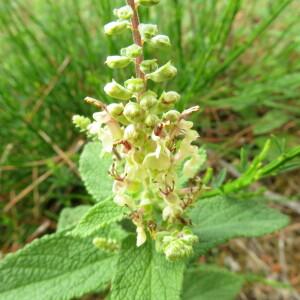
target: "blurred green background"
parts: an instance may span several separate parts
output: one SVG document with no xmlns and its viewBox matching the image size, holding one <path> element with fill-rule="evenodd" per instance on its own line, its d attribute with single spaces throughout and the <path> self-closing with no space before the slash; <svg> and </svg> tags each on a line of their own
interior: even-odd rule
<svg viewBox="0 0 300 300">
<path fill-rule="evenodd" d="M 77 162 L 84 139 L 73 127 L 71 120 L 73 114 L 90 115 L 94 110 L 82 101 L 85 96 L 94 97 L 106 102 L 110 101 L 103 92 L 103 85 L 113 77 L 121 81 L 127 75 L 113 72 L 104 66 L 105 57 L 109 54 L 117 54 L 120 48 L 130 44 L 130 36 L 110 38 L 103 35 L 102 26 L 112 19 L 112 8 L 125 3 L 117 0 L 7 0 L 0 3 L 0 201 L 0 245 L 3 253 L 13 251 L 38 236 L 55 229 L 59 211 L 64 207 L 91 202 L 84 189 L 78 175 Z M 179 70 L 178 77 L 167 86 L 184 95 L 178 108 L 182 109 L 196 104 L 200 105 L 202 113 L 194 117 L 195 124 L 201 135 L 201 142 L 209 149 L 211 165 L 219 172 L 224 166 L 234 166 L 239 159 L 240 148 L 244 147 L 253 156 L 270 135 L 276 136 L 271 156 L 277 155 L 285 149 L 299 144 L 300 136 L 299 124 L 300 106 L 300 5 L 298 0 L 214 0 L 162 0 L 158 10 L 141 11 L 142 20 L 158 23 L 161 32 L 170 36 L 173 43 L 172 49 L 159 54 L 159 62 L 165 62 L 170 56 Z M 296 199 L 300 195 L 296 169 L 300 166 L 299 159 L 288 165 L 289 173 L 266 181 L 267 188 L 288 200 Z"/>
</svg>

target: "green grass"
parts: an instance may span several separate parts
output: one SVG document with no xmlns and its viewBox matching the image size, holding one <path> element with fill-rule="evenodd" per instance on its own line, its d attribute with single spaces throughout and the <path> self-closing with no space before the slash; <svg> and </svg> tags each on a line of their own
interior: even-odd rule
<svg viewBox="0 0 300 300">
<path fill-rule="evenodd" d="M 64 0 L 59 2 L 50 0 L 15 0 L 0 2 L 0 61 L 0 140 L 0 209 L 4 208 L 7 203 L 46 172 L 51 171 L 51 175 L 10 210 L 0 217 L 0 226 L 5 227 L 1 240 L 7 248 L 13 243 L 24 243 L 29 235 L 34 232 L 39 224 L 46 219 L 55 221 L 57 212 L 65 205 L 88 201 L 79 178 L 70 168 L 68 164 L 57 165 L 52 159 L 57 153 L 54 144 L 66 152 L 80 137 L 70 122 L 73 114 L 90 114 L 93 110 L 81 101 L 87 95 L 109 102 L 103 91 L 103 86 L 115 74 L 103 65 L 106 55 L 116 52 L 120 47 L 128 44 L 129 35 L 121 38 L 109 39 L 103 35 L 102 26 L 112 18 L 111 9 L 123 1 L 93 0 Z M 252 1 L 232 0 L 225 1 L 197 0 L 161 0 L 160 9 L 149 12 L 142 10 L 142 18 L 158 23 L 163 33 L 169 34 L 173 42 L 173 48 L 167 53 L 161 53 L 159 59 L 162 63 L 171 55 L 179 70 L 179 75 L 167 88 L 173 88 L 182 93 L 183 99 L 179 105 L 180 109 L 196 104 L 200 105 L 203 111 L 194 120 L 205 144 L 222 158 L 232 162 L 237 161 L 241 145 L 256 151 L 270 134 L 275 134 L 280 139 L 284 138 L 288 147 L 299 143 L 298 131 L 300 108 L 300 40 L 299 2 L 291 0 L 256 0 Z M 43 164 L 33 167 L 32 162 L 48 160 Z M 123 73 L 116 78 L 121 81 L 127 75 Z M 78 154 L 74 154 L 71 159 L 76 162 Z M 52 140 L 45 139 L 45 132 Z"/>
</svg>

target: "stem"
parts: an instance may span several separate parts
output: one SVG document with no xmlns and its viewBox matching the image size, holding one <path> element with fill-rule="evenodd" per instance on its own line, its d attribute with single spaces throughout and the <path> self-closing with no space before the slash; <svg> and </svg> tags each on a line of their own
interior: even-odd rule
<svg viewBox="0 0 300 300">
<path fill-rule="evenodd" d="M 143 47 L 143 45 L 140 33 L 138 29 L 140 23 L 137 8 L 135 2 L 135 0 L 127 0 L 128 5 L 132 8 L 133 11 L 133 15 L 131 19 L 132 27 L 132 32 L 134 43 L 141 47 Z M 141 56 L 137 57 L 135 62 L 136 76 L 138 78 L 142 78 L 144 81 L 145 79 L 144 73 L 140 70 L 140 65 L 144 58 L 142 54 Z"/>
</svg>

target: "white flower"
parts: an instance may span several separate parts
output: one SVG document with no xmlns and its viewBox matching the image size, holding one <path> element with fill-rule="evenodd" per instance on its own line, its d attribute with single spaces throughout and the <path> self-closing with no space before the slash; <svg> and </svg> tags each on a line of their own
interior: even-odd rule
<svg viewBox="0 0 300 300">
<path fill-rule="evenodd" d="M 145 243 L 147 238 L 144 228 L 142 225 L 138 225 L 136 229 L 137 235 L 137 240 L 136 244 L 138 248 L 139 247 Z"/>
</svg>

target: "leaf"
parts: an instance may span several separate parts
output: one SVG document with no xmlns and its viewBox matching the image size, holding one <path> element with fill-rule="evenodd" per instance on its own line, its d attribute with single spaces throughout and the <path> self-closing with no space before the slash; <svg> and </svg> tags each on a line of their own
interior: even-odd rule
<svg viewBox="0 0 300 300">
<path fill-rule="evenodd" d="M 199 200 L 195 207 L 190 211 L 189 216 L 192 221 L 194 229 L 193 230 L 199 237 L 199 243 L 196 248 L 196 252 L 201 255 L 208 251 L 208 250 L 233 238 L 240 237 L 255 237 L 270 233 L 280 229 L 287 225 L 289 221 L 288 217 L 256 201 L 246 201 L 229 199 L 221 196 Z"/>
<path fill-rule="evenodd" d="M 71 236 L 65 236 L 64 233 L 56 233 L 35 241 L 16 253 L 8 255 L 0 264 L 0 300 L 14 300 L 18 299 L 27 300 L 63 300 L 81 296 L 85 294 L 102 288 L 111 280 L 116 260 L 116 256 L 111 253 L 105 253 L 94 247 L 90 238 L 85 239 L 75 238 Z"/>
<path fill-rule="evenodd" d="M 227 300 L 233 300 L 239 292 L 245 282 L 244 277 L 233 273 L 221 268 L 214 266 L 205 265 L 201 265 L 201 267 L 193 270 L 186 271 L 185 278 L 183 288 L 183 300 L 214 300 L 218 299 Z"/>
<path fill-rule="evenodd" d="M 72 232 L 71 234 L 83 237 L 90 235 L 94 233 L 98 230 L 107 225 L 121 220 L 126 212 L 127 208 L 116 205 L 111 199 L 108 199 L 95 205 L 86 213 Z"/>
<path fill-rule="evenodd" d="M 112 180 L 108 174 L 108 171 L 111 164 L 111 159 L 105 157 L 101 157 L 101 144 L 98 142 L 91 142 L 86 145 L 80 158 L 79 169 L 82 179 L 85 185 L 87 190 L 92 196 L 96 201 L 101 201 L 109 197 L 112 193 Z"/>
<path fill-rule="evenodd" d="M 84 214 L 89 210 L 91 206 L 87 205 L 80 205 L 80 206 L 69 208 L 64 208 L 60 214 L 58 222 L 57 229 L 58 232 L 62 231 L 66 229 L 69 229 L 77 224 Z"/>
<path fill-rule="evenodd" d="M 270 111 L 261 118 L 255 122 L 253 129 L 255 135 L 264 134 L 268 133 L 280 127 L 290 120 L 290 116 L 282 111 L 283 110 L 273 110 L 271 111 Z"/>
<path fill-rule="evenodd" d="M 153 243 L 148 241 L 146 244 L 138 248 L 136 246 L 136 241 L 134 236 L 130 236 L 124 241 L 122 250 L 120 253 L 118 261 L 116 274 L 112 284 L 112 293 L 111 300 L 179 300 L 182 282 L 183 278 L 184 264 L 183 262 L 172 263 L 167 261 L 163 255 L 157 253 L 153 247 Z"/>
</svg>

